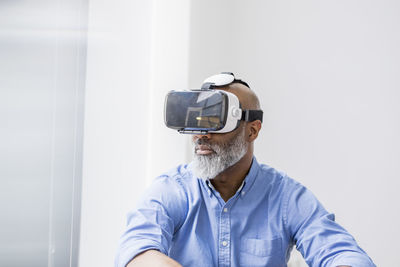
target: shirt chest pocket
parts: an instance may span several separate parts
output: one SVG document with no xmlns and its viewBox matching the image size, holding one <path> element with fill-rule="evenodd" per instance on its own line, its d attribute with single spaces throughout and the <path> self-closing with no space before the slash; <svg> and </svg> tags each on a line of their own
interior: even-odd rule
<svg viewBox="0 0 400 267">
<path fill-rule="evenodd" d="M 282 247 L 282 238 L 264 239 L 243 238 L 241 241 L 240 254 L 240 266 L 251 266 L 255 267 L 264 266 L 271 266 L 276 267 L 281 266 L 285 266 L 285 262 Z"/>
</svg>

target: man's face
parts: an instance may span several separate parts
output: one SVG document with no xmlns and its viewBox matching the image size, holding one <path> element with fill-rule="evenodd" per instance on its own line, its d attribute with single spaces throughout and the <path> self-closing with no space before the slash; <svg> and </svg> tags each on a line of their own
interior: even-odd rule
<svg viewBox="0 0 400 267">
<path fill-rule="evenodd" d="M 197 135 L 193 137 L 194 149 L 193 171 L 196 176 L 203 179 L 212 179 L 225 170 L 238 162 L 246 153 L 248 148 L 248 144 L 245 139 L 245 128 L 242 124 L 238 129 L 230 133 L 222 134 L 211 134 L 203 136 Z"/>
</svg>

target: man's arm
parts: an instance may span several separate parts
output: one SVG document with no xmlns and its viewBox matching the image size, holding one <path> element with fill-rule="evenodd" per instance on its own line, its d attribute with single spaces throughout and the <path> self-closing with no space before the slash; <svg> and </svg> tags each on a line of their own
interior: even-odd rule
<svg viewBox="0 0 400 267">
<path fill-rule="evenodd" d="M 145 267 L 149 266 L 154 267 L 181 267 L 183 266 L 171 258 L 160 252 L 156 250 L 148 250 L 136 256 L 127 266 L 128 267 Z"/>
<path fill-rule="evenodd" d="M 334 215 L 327 212 L 311 192 L 302 186 L 297 186 L 294 191 L 289 192 L 286 214 L 286 223 L 298 249 L 310 266 L 352 266 L 375 267 L 375 265 L 365 252 L 359 247 L 355 240 L 345 229 L 335 222 Z"/>
<path fill-rule="evenodd" d="M 143 263 L 146 264 L 147 256 L 152 256 L 156 255 L 154 259 L 160 259 L 167 254 L 172 242 L 173 235 L 176 230 L 183 222 L 186 216 L 187 208 L 187 199 L 186 194 L 183 188 L 174 178 L 167 176 L 162 176 L 155 179 L 152 184 L 146 191 L 138 203 L 135 209 L 128 214 L 128 221 L 126 230 L 121 238 L 115 261 L 115 267 L 126 267 L 132 259 L 139 260 L 139 254 L 143 256 Z M 179 265 L 169 265 L 163 264 L 166 266 L 181 266 Z M 144 252 L 152 250 L 148 255 Z M 143 265 L 146 266 L 153 266 L 153 264 Z M 155 254 L 154 251 L 160 254 Z"/>
</svg>

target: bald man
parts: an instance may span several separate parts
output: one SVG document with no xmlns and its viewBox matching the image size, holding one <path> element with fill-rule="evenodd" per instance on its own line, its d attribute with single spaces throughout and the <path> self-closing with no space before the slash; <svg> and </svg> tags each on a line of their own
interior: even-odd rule
<svg viewBox="0 0 400 267">
<path fill-rule="evenodd" d="M 334 221 L 334 215 L 327 212 L 309 190 L 284 174 L 266 165 L 259 164 L 253 154 L 254 143 L 261 129 L 261 120 L 241 121 L 236 129 L 227 133 L 211 133 L 193 136 L 194 152 L 194 160 L 188 165 L 182 165 L 156 179 L 136 208 L 129 214 L 127 230 L 121 239 L 121 243 L 116 262 L 116 267 L 153 266 L 269 266 L 273 267 L 286 266 L 291 250 L 295 244 L 310 266 L 375 266 L 351 235 Z M 217 89 L 232 93 L 238 97 L 243 109 L 260 110 L 259 100 L 254 92 L 243 83 L 233 82 L 228 85 Z"/>
</svg>

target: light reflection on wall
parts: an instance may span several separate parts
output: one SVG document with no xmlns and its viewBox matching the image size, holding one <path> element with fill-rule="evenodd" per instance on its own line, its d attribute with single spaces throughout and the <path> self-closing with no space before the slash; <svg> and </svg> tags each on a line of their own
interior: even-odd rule
<svg viewBox="0 0 400 267">
<path fill-rule="evenodd" d="M 0 142 L 1 146 L 0 153 L 0 214 L 0 266 L 18 267 L 23 266 L 77 266 L 77 255 L 79 231 L 79 215 L 80 199 L 83 99 L 86 47 L 87 1 L 75 1 L 59 0 L 57 1 L 0 1 L 0 8 Z"/>
</svg>

